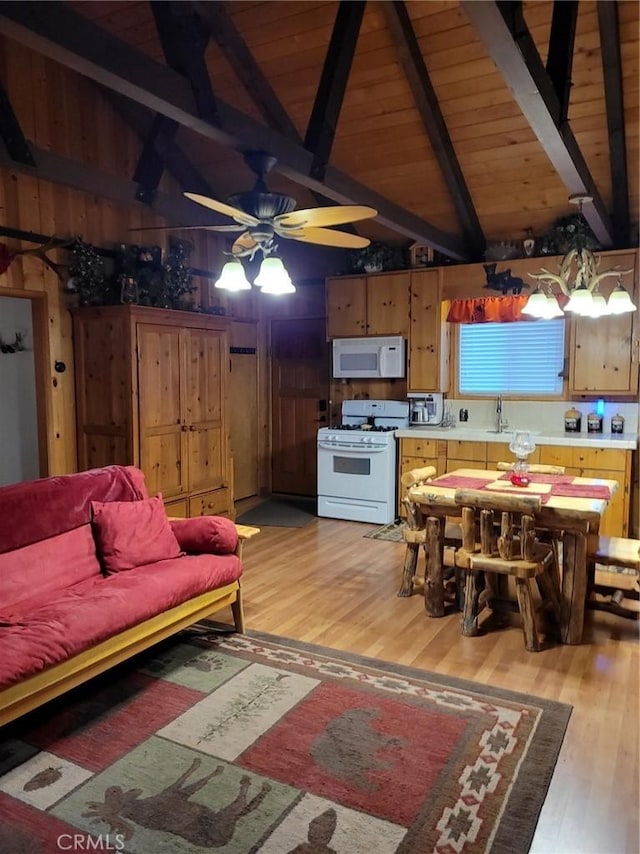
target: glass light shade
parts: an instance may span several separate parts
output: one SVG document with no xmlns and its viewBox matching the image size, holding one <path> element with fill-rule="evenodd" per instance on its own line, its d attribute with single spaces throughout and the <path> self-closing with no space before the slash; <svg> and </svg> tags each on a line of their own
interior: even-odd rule
<svg viewBox="0 0 640 854">
<path fill-rule="evenodd" d="M 220 277 L 215 284 L 215 288 L 231 291 L 251 290 L 251 285 L 246 276 L 243 266 L 239 260 L 233 260 L 228 262 L 223 266 Z"/>
<path fill-rule="evenodd" d="M 603 295 L 598 292 L 592 292 L 592 296 L 591 305 L 587 316 L 597 318 L 611 314 L 608 304 Z"/>
<path fill-rule="evenodd" d="M 539 286 L 529 297 L 526 304 L 522 310 L 522 314 L 526 314 L 532 317 L 544 319 L 549 318 L 549 307 L 546 296 Z"/>
<path fill-rule="evenodd" d="M 560 317 L 564 316 L 564 313 L 558 302 L 557 297 L 552 293 L 547 294 L 547 309 L 549 313 L 548 315 L 549 319 L 554 318 Z"/>
<path fill-rule="evenodd" d="M 261 288 L 263 293 L 278 294 L 292 293 L 296 290 L 280 258 L 269 256 L 264 259 L 261 265 L 260 270 L 254 282 L 255 285 Z"/>
<path fill-rule="evenodd" d="M 637 308 L 632 301 L 627 291 L 626 291 L 619 282 L 610 295 L 607 303 L 610 314 L 621 314 L 631 312 Z"/>
<path fill-rule="evenodd" d="M 579 315 L 589 315 L 592 303 L 592 295 L 588 288 L 583 284 L 573 290 L 570 298 L 564 310 L 566 312 L 573 312 Z"/>
</svg>

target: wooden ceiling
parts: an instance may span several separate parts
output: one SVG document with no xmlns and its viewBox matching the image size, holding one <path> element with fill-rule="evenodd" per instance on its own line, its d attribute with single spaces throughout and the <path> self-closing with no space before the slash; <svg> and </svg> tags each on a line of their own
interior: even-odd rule
<svg viewBox="0 0 640 854">
<path fill-rule="evenodd" d="M 470 0 L 348 3 L 233 0 L 228 3 L 73 2 L 1 4 L 0 31 L 82 72 L 110 90 L 119 109 L 146 134 L 156 111 L 167 117 L 155 125 L 149 148 L 179 155 L 184 189 L 208 188 L 218 199 L 251 188 L 254 177 L 242 160 L 242 150 L 264 147 L 280 159 L 267 181 L 271 189 L 292 194 L 301 208 L 327 201 L 373 204 L 381 213 L 377 220 L 358 224 L 359 234 L 400 244 L 424 242 L 455 259 L 478 260 L 488 242 L 523 239 L 528 228 L 540 236 L 559 218 L 575 211 L 567 197 L 586 192 L 595 198 L 583 211 L 603 245 L 624 248 L 637 239 L 640 153 L 638 149 L 639 5 L 636 1 L 499 2 Z M 108 34 L 130 48 L 123 52 Z"/>
</svg>

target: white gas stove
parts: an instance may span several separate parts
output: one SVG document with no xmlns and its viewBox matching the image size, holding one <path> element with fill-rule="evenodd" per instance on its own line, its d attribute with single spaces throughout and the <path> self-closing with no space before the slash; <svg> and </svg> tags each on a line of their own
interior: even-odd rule
<svg viewBox="0 0 640 854">
<path fill-rule="evenodd" d="M 393 521 L 396 516 L 397 461 L 395 431 L 409 426 L 409 404 L 405 401 L 379 400 L 349 400 L 342 403 L 342 421 L 339 426 L 321 428 L 318 433 L 318 516 L 384 524 Z"/>
</svg>

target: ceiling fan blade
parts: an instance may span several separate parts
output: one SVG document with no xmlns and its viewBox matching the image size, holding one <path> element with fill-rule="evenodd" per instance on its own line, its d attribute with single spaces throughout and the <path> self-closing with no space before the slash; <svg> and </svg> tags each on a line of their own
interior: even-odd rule
<svg viewBox="0 0 640 854">
<path fill-rule="evenodd" d="M 299 241 L 324 245 L 355 249 L 359 249 L 364 248 L 370 244 L 370 240 L 361 236 L 330 229 L 312 227 L 308 228 L 304 227 L 296 231 L 288 230 L 279 233 L 281 237 Z"/>
<path fill-rule="evenodd" d="M 135 232 L 156 231 L 199 230 L 204 230 L 226 232 L 236 232 L 245 230 L 245 225 L 238 224 L 236 225 L 208 226 L 209 225 L 191 226 L 180 225 L 160 227 L 162 226 L 130 228 L 128 231 Z"/>
<path fill-rule="evenodd" d="M 246 213 L 240 209 L 203 195 L 188 192 L 184 192 L 184 196 L 189 199 L 210 209 L 228 216 L 245 226 L 258 224 L 259 220 L 251 215 Z"/>
<path fill-rule="evenodd" d="M 319 227 L 338 225 L 358 221 L 376 216 L 378 212 L 373 208 L 361 205 L 344 205 L 298 210 L 275 217 L 275 223 L 279 225 L 290 226 L 298 225 L 302 226 Z"/>
<path fill-rule="evenodd" d="M 231 252 L 234 257 L 241 257 L 255 252 L 259 245 L 249 232 L 246 232 L 237 238 L 233 244 Z"/>
</svg>

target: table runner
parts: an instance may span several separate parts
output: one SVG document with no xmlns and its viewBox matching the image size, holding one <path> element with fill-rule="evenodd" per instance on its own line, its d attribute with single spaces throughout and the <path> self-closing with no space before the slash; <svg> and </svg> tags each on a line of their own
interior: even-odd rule
<svg viewBox="0 0 640 854">
<path fill-rule="evenodd" d="M 529 474 L 531 484 L 527 487 L 522 487 L 522 494 L 534 494 L 540 496 L 542 505 L 547 503 L 551 497 L 573 497 L 589 499 L 603 499 L 607 501 L 611 499 L 611 493 L 608 486 L 599 484 L 576 484 L 572 482 L 573 477 L 564 475 L 549 475 Z M 461 476 L 457 475 L 444 475 L 431 482 L 435 486 L 456 489 L 473 489 L 482 490 L 487 489 L 488 484 L 501 480 L 509 481 L 510 472 L 494 478 Z M 541 494 L 535 487 L 536 483 L 543 484 L 551 484 L 551 492 Z M 514 494 L 513 489 L 504 489 L 505 493 Z M 491 491 L 503 491 L 495 489 Z"/>
</svg>

